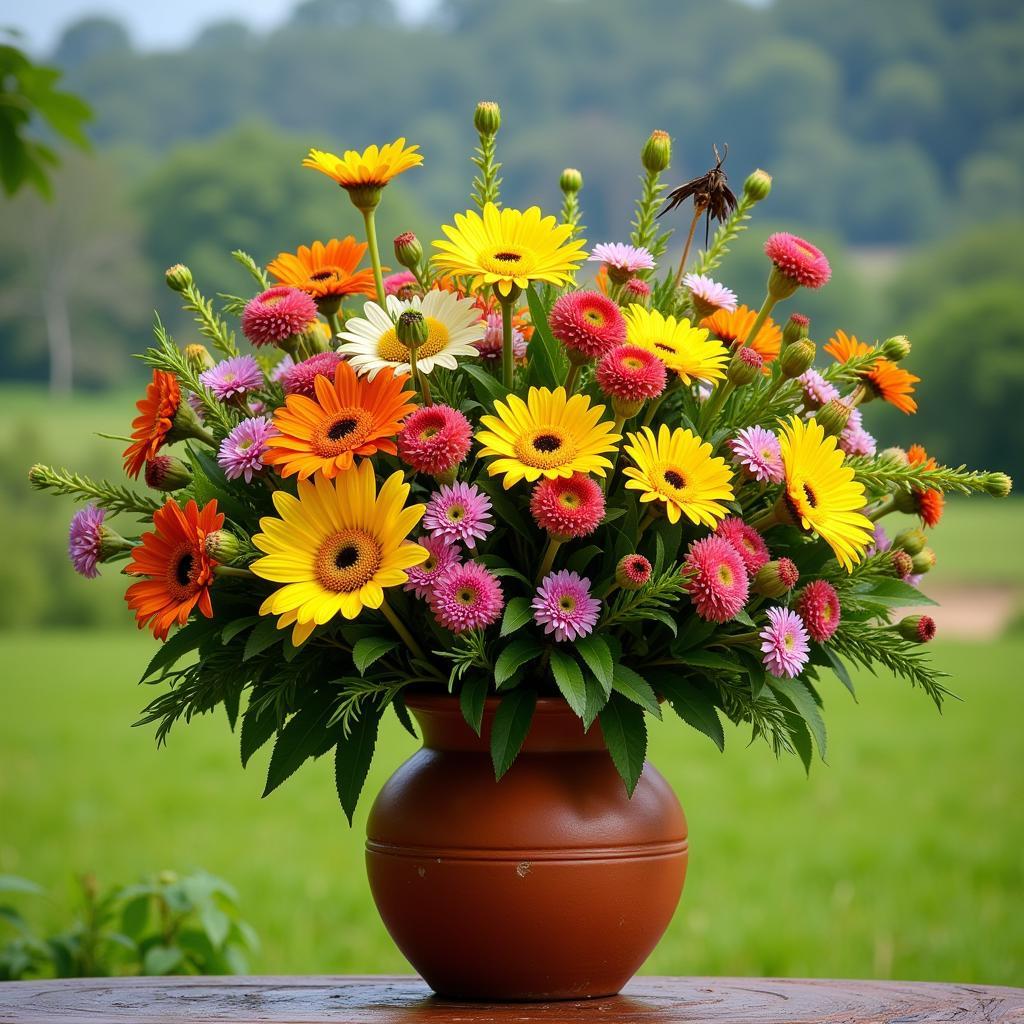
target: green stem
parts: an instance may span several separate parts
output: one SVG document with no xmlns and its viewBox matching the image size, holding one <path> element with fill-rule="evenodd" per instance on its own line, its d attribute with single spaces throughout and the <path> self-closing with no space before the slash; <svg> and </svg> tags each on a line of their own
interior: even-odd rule
<svg viewBox="0 0 1024 1024">
<path fill-rule="evenodd" d="M 341 331 L 341 324 L 336 310 L 325 315 L 332 334 L 332 338 L 337 336 Z"/>
<path fill-rule="evenodd" d="M 580 364 L 570 360 L 569 368 L 564 385 L 567 397 L 571 397 L 574 392 L 576 382 L 579 372 Z"/>
<path fill-rule="evenodd" d="M 650 426 L 659 407 L 672 392 L 681 386 L 681 380 L 677 375 L 673 380 L 665 389 L 660 396 L 650 402 L 641 427 L 648 427 Z"/>
<path fill-rule="evenodd" d="M 612 457 L 612 465 L 606 476 L 601 480 L 601 486 L 604 493 L 610 493 L 612 483 L 617 469 L 617 465 L 620 453 L 621 441 L 619 446 L 617 446 Z M 622 436 L 626 417 L 623 415 L 616 414 L 614 422 L 613 432 Z"/>
<path fill-rule="evenodd" d="M 768 293 L 756 317 L 746 338 L 742 344 L 746 346 L 750 345 L 768 317 L 778 300 Z"/>
<path fill-rule="evenodd" d="M 497 295 L 501 307 L 502 317 L 502 380 L 506 388 L 511 391 L 514 384 L 514 365 L 513 328 L 512 322 L 514 298 L 514 292 L 507 296 Z"/>
<path fill-rule="evenodd" d="M 429 663 L 423 650 L 406 627 L 401 621 L 385 599 L 381 605 L 380 610 L 410 651 L 414 657 L 422 661 Z"/>
<path fill-rule="evenodd" d="M 704 435 L 723 405 L 726 399 L 736 387 L 731 380 L 721 381 L 703 407 L 699 419 L 701 435 Z"/>
<path fill-rule="evenodd" d="M 757 518 L 749 523 L 748 525 L 759 532 L 778 524 L 778 518 L 776 514 L 774 505 Z"/>
<path fill-rule="evenodd" d="M 548 574 L 552 568 L 555 557 L 563 542 L 553 536 L 549 541 L 548 546 L 543 557 L 539 571 L 536 580 L 538 586 Z"/>
<path fill-rule="evenodd" d="M 653 507 L 649 507 L 644 517 L 641 521 L 638 528 L 638 540 L 644 533 L 649 526 L 658 518 L 658 514 Z"/>
<path fill-rule="evenodd" d="M 874 507 L 866 511 L 865 516 L 873 522 L 876 522 L 884 516 L 895 510 L 895 496 L 889 495 L 880 500 Z"/>
<path fill-rule="evenodd" d="M 387 309 L 379 251 L 375 226 L 375 208 L 367 208 L 362 210 L 371 263 L 373 268 L 376 291 L 377 301 L 381 308 Z"/>
<path fill-rule="evenodd" d="M 421 371 L 417 370 L 417 376 L 418 386 L 422 396 L 425 405 L 429 406 L 433 404 L 431 391 L 429 385 L 427 375 Z"/>
<path fill-rule="evenodd" d="M 248 579 L 254 579 L 256 575 L 247 569 L 218 564 L 214 568 L 215 575 L 219 577 L 226 577 Z"/>
</svg>

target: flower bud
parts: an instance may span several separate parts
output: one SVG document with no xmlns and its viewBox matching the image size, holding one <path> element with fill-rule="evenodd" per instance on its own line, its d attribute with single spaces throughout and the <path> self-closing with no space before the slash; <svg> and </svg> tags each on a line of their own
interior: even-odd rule
<svg viewBox="0 0 1024 1024">
<path fill-rule="evenodd" d="M 636 303 L 646 306 L 651 294 L 651 287 L 647 282 L 640 278 L 636 277 L 631 277 L 625 284 L 623 288 L 622 299 L 622 303 Z"/>
<path fill-rule="evenodd" d="M 923 644 L 932 640 L 936 634 L 936 624 L 930 615 L 911 615 L 903 618 L 895 627 L 902 637 L 907 640 Z"/>
<path fill-rule="evenodd" d="M 984 487 L 987 493 L 992 496 L 1002 498 L 1008 497 L 1012 490 L 1013 484 L 1012 478 L 1006 474 L 1001 472 L 993 472 L 986 475 Z"/>
<path fill-rule="evenodd" d="M 579 192 L 583 186 L 583 178 L 581 172 L 574 168 L 567 168 L 562 171 L 559 182 L 560 190 L 564 193 L 570 194 Z"/>
<path fill-rule="evenodd" d="M 897 446 L 893 446 L 885 449 L 879 453 L 879 458 L 902 465 L 909 465 L 909 457 L 906 450 Z"/>
<path fill-rule="evenodd" d="M 748 385 L 760 376 L 763 368 L 763 357 L 750 346 L 739 346 L 734 352 L 728 367 L 727 378 L 735 386 Z"/>
<path fill-rule="evenodd" d="M 899 579 L 903 579 L 913 573 L 913 560 L 910 554 L 903 550 L 898 548 L 892 548 L 889 553 L 890 562 L 894 576 Z"/>
<path fill-rule="evenodd" d="M 755 574 L 750 588 L 756 593 L 771 598 L 781 598 L 795 587 L 799 579 L 799 572 L 794 562 L 788 558 L 782 558 L 768 562 Z"/>
<path fill-rule="evenodd" d="M 772 177 L 762 169 L 757 168 L 746 179 L 743 186 L 743 194 L 749 201 L 756 202 L 762 201 L 769 195 L 772 185 Z"/>
<path fill-rule="evenodd" d="M 394 251 L 397 262 L 408 269 L 415 270 L 423 259 L 423 251 L 422 246 L 414 232 L 409 231 L 398 235 L 394 240 Z"/>
<path fill-rule="evenodd" d="M 477 104 L 474 115 L 474 125 L 478 133 L 483 136 L 495 136 L 499 131 L 501 124 L 501 111 L 499 105 L 492 101 L 482 101 Z"/>
<path fill-rule="evenodd" d="M 240 557 L 246 549 L 241 540 L 228 530 L 221 529 L 207 534 L 205 541 L 205 550 L 207 555 L 219 563 L 224 564 L 231 563 Z"/>
<path fill-rule="evenodd" d="M 782 301 L 792 296 L 800 288 L 800 281 L 786 273 L 777 266 L 773 264 L 768 280 L 767 291 L 775 301 Z"/>
<path fill-rule="evenodd" d="M 652 574 L 652 566 L 648 559 L 641 555 L 635 553 L 623 557 L 619 562 L 616 568 L 615 581 L 622 590 L 633 591 L 638 590 L 649 582 Z"/>
<path fill-rule="evenodd" d="M 423 315 L 419 310 L 407 309 L 399 316 L 396 326 L 396 333 L 399 341 L 412 351 L 418 349 L 427 339 L 429 335 L 429 328 Z"/>
<path fill-rule="evenodd" d="M 146 484 L 153 489 L 163 491 L 175 491 L 187 486 L 191 483 L 193 474 L 190 466 L 175 456 L 169 455 L 157 455 L 146 462 L 144 476 Z"/>
<path fill-rule="evenodd" d="M 801 313 L 792 313 L 784 328 L 782 335 L 782 347 L 785 348 L 797 341 L 803 340 L 809 336 L 809 329 L 810 319 Z"/>
<path fill-rule="evenodd" d="M 654 130 L 645 143 L 641 155 L 642 164 L 647 171 L 653 174 L 661 173 L 669 167 L 671 160 L 671 138 L 667 132 L 659 130 Z"/>
<path fill-rule="evenodd" d="M 911 350 L 911 343 L 904 335 L 898 335 L 890 338 L 883 342 L 879 349 L 881 355 L 892 362 L 896 363 L 907 357 Z"/>
<path fill-rule="evenodd" d="M 203 344 L 196 343 L 187 345 L 183 351 L 186 359 L 197 374 L 201 373 L 214 367 L 215 362 L 211 354 Z"/>
<path fill-rule="evenodd" d="M 918 554 L 926 546 L 927 540 L 926 536 L 922 529 L 915 527 L 906 529 L 895 536 L 893 543 L 894 548 L 898 548 L 912 556 Z"/>
<path fill-rule="evenodd" d="M 826 436 L 839 436 L 848 424 L 852 410 L 848 403 L 840 399 L 832 399 L 816 412 L 813 416 L 825 432 Z"/>
<path fill-rule="evenodd" d="M 165 279 L 166 283 L 170 289 L 180 294 L 185 292 L 193 283 L 192 273 L 188 267 L 179 263 L 168 268 L 165 272 Z"/>
<path fill-rule="evenodd" d="M 38 463 L 29 468 L 28 479 L 31 486 L 37 489 L 45 489 L 48 485 L 46 469 L 43 465 Z"/>
<path fill-rule="evenodd" d="M 936 563 L 936 556 L 934 550 L 926 546 L 912 558 L 912 568 L 914 574 L 924 574 L 933 569 Z"/>
<path fill-rule="evenodd" d="M 793 379 L 800 376 L 813 365 L 816 354 L 816 345 L 808 338 L 803 338 L 802 340 L 795 342 L 782 351 L 780 358 L 780 365 L 783 375 L 788 379 Z"/>
</svg>

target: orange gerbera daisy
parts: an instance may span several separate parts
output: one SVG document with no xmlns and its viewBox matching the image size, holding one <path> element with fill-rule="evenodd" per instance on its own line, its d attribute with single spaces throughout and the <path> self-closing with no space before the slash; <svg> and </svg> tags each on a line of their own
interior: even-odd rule
<svg viewBox="0 0 1024 1024">
<path fill-rule="evenodd" d="M 376 295 L 373 272 L 371 268 L 355 270 L 367 251 L 367 243 L 358 242 L 351 234 L 343 239 L 332 239 L 325 245 L 317 240 L 310 246 L 300 246 L 296 253 L 282 252 L 266 268 L 280 283 L 300 289 L 316 300 L 327 299 L 339 299 L 349 294 Z"/>
<path fill-rule="evenodd" d="M 217 500 L 211 500 L 201 511 L 194 500 L 190 500 L 183 511 L 172 498 L 152 515 L 155 531 L 143 534 L 139 545 L 133 549 L 130 562 L 123 571 L 128 574 L 147 578 L 130 586 L 125 595 L 129 607 L 134 610 L 140 630 L 148 622 L 155 637 L 165 641 L 172 624 L 184 625 L 195 607 L 208 619 L 213 613 L 209 592 L 214 578 L 213 570 L 217 563 L 206 553 L 205 543 L 207 536 L 223 527 L 225 516 L 217 511 Z"/>
<path fill-rule="evenodd" d="M 701 321 L 701 326 L 707 328 L 730 348 L 735 346 L 744 344 L 757 316 L 757 312 L 744 305 L 740 305 L 733 311 L 722 308 Z M 778 356 L 781 348 L 782 332 L 778 325 L 769 317 L 765 321 L 749 346 L 760 355 L 766 364 L 775 360 Z"/>
<path fill-rule="evenodd" d="M 145 463 L 154 456 L 167 440 L 168 435 L 171 431 L 181 403 L 180 388 L 174 374 L 154 369 L 152 381 L 147 385 L 145 397 L 135 404 L 140 414 L 132 421 L 132 443 L 123 451 L 125 473 L 130 477 L 137 478 Z"/>
<path fill-rule="evenodd" d="M 370 456 L 379 451 L 389 454 L 398 453 L 394 439 L 405 416 L 415 409 L 415 392 L 403 390 L 410 378 L 407 374 L 395 375 L 391 366 L 380 370 L 372 380 L 357 375 L 349 363 L 343 362 L 336 368 L 333 382 L 321 374 L 314 378 L 316 400 L 302 395 L 287 395 L 285 405 L 275 412 L 273 422 L 280 434 L 267 440 L 268 451 L 263 458 L 264 464 L 275 465 L 284 478 L 296 474 L 303 481 L 319 470 L 330 479 L 351 468 L 355 456 Z"/>
<path fill-rule="evenodd" d="M 918 406 L 912 397 L 913 385 L 921 379 L 887 359 L 880 357 L 861 371 L 860 376 L 875 397 L 879 397 L 906 414 L 915 413 Z M 839 329 L 824 348 L 837 362 L 844 363 L 852 359 L 866 355 L 872 351 L 872 346 L 860 341 L 853 335 L 849 335 Z"/>
<path fill-rule="evenodd" d="M 855 335 L 848 335 L 842 330 L 837 330 L 834 335 L 824 347 L 824 351 L 831 355 L 837 362 L 844 363 L 854 358 L 868 354 L 873 347 L 858 340 Z"/>
<path fill-rule="evenodd" d="M 911 490 L 916 512 L 924 524 L 930 528 L 934 528 L 941 520 L 944 508 L 944 495 L 940 490 L 932 488 Z M 914 444 L 908 451 L 908 460 L 911 465 L 922 465 L 927 469 L 932 469 L 937 466 L 936 459 L 928 456 L 923 446 Z"/>
</svg>

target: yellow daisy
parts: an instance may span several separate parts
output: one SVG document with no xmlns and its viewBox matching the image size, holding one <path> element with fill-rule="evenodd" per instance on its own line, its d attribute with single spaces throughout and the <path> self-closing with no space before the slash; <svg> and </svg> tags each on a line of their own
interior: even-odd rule
<svg viewBox="0 0 1024 1024">
<path fill-rule="evenodd" d="M 515 288 L 524 289 L 534 280 L 560 285 L 568 282 L 586 256 L 583 239 L 571 239 L 573 228 L 567 224 L 557 225 L 554 216 L 543 217 L 538 207 L 531 207 L 524 212 L 507 208 L 499 210 L 493 203 L 486 203 L 482 216 L 471 210 L 455 215 L 455 226 L 444 225 L 442 229 L 449 240 L 436 240 L 432 244 L 441 251 L 433 256 L 433 263 L 449 274 L 473 277 L 473 286 L 494 285 L 501 296 L 509 296 Z"/>
<path fill-rule="evenodd" d="M 666 424 L 662 424 L 656 437 L 651 427 L 644 427 L 640 433 L 629 433 L 625 450 L 636 466 L 624 468 L 625 488 L 640 491 L 639 502 L 644 503 L 659 501 L 664 503 L 666 515 L 671 523 L 677 523 L 684 513 L 692 523 L 714 527 L 716 521 L 725 517 L 729 511 L 722 502 L 733 500 L 732 474 L 723 457 L 712 457 L 712 447 L 690 431 L 678 427 L 671 431 Z"/>
<path fill-rule="evenodd" d="M 312 149 L 303 161 L 303 166 L 315 169 L 328 176 L 345 189 L 381 189 L 399 174 L 424 162 L 417 145 L 407 147 L 405 138 L 399 138 L 395 142 L 379 147 L 373 144 L 362 152 L 347 150 L 342 158 L 329 152 Z"/>
<path fill-rule="evenodd" d="M 709 329 L 693 327 L 686 317 L 678 321 L 672 316 L 664 317 L 658 310 L 649 310 L 638 304 L 632 304 L 626 313 L 628 343 L 647 349 L 659 357 L 668 369 L 677 373 L 685 385 L 690 385 L 693 379 L 710 382 L 724 378 L 729 355 L 721 340 L 709 337 Z"/>
<path fill-rule="evenodd" d="M 422 546 L 405 539 L 426 511 L 424 504 L 405 505 L 410 488 L 400 471 L 391 475 L 377 492 L 372 461 L 367 460 L 331 481 L 319 473 L 311 480 L 299 480 L 297 497 L 279 489 L 272 497 L 279 517 L 263 517 L 260 522 L 261 532 L 252 541 L 265 554 L 249 566 L 257 576 L 283 585 L 266 598 L 259 611 L 263 615 L 278 615 L 278 629 L 293 626 L 293 643 L 298 646 L 308 638 L 316 626 L 324 624 L 338 614 L 354 620 L 364 608 L 379 609 L 384 601 L 384 588 L 402 585 L 408 580 L 406 569 L 424 562 L 430 553 Z"/>
<path fill-rule="evenodd" d="M 785 503 L 793 519 L 806 530 L 814 531 L 831 547 L 840 563 L 850 572 L 873 539 L 873 524 L 861 511 L 865 504 L 864 488 L 854 477 L 853 469 L 844 464 L 844 456 L 834 436 L 825 436 L 824 429 L 812 418 L 806 423 L 794 414 L 783 426 L 780 443 L 785 479 Z"/>
<path fill-rule="evenodd" d="M 506 401 L 494 402 L 496 415 L 482 415 L 480 422 L 485 429 L 476 434 L 483 446 L 479 455 L 494 458 L 488 467 L 488 475 L 504 474 L 503 488 L 507 490 L 520 480 L 535 481 L 540 478 L 570 477 L 576 472 L 597 474 L 603 477 L 612 464 L 603 454 L 615 450 L 622 436 L 614 432 L 612 420 L 602 420 L 605 406 L 591 406 L 589 398 L 579 393 L 568 398 L 563 387 L 554 390 L 531 387 L 525 402 L 516 394 L 509 394 Z"/>
</svg>

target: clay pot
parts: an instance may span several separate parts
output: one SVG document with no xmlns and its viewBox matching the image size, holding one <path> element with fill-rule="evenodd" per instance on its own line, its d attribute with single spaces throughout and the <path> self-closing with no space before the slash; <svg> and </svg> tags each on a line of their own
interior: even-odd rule
<svg viewBox="0 0 1024 1024">
<path fill-rule="evenodd" d="M 605 996 L 617 993 L 641 966 L 666 929 L 680 898 L 687 862 L 687 825 L 681 806 L 664 778 L 648 763 L 630 800 L 610 758 L 596 722 L 586 734 L 580 721 L 561 699 L 540 699 L 521 754 L 503 778 L 495 782 L 488 740 L 498 699 L 487 701 L 481 738 L 466 725 L 453 696 L 410 697 L 407 705 L 421 727 L 424 747 L 401 766 L 381 790 L 368 816 L 366 858 L 371 891 L 382 918 L 395 943 L 432 989 L 449 998 L 488 1000 L 541 1000 Z"/>
</svg>

